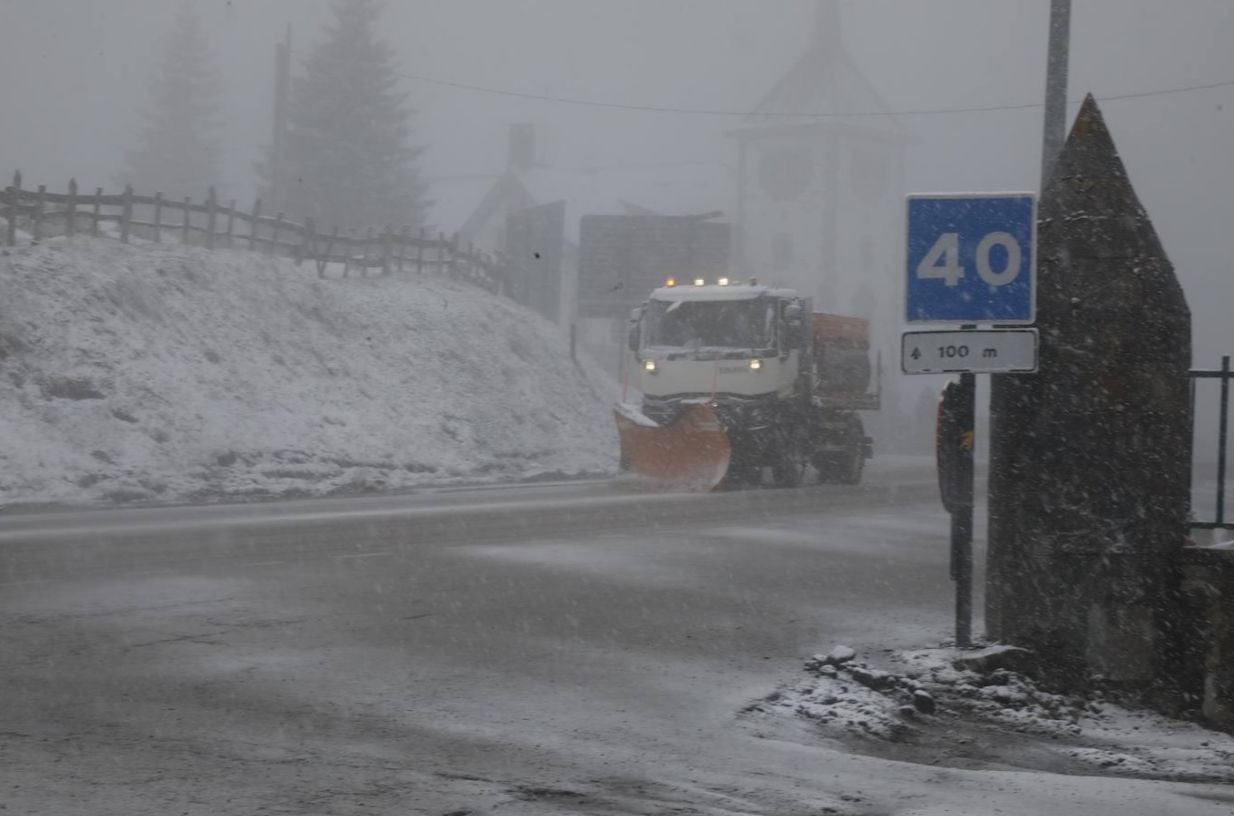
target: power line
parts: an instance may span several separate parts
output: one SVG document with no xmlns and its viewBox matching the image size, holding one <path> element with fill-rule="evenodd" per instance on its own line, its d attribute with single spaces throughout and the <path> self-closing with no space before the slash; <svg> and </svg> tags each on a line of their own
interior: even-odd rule
<svg viewBox="0 0 1234 816">
<path fill-rule="evenodd" d="M 439 86 L 500 96 L 595 108 L 670 114 L 718 117 L 808 119 L 896 117 L 949 115 L 1017 111 L 1044 108 L 1044 103 L 1031 103 L 928 109 L 909 109 L 881 111 L 821 112 L 760 112 L 634 104 L 541 94 L 502 89 L 412 74 L 399 73 L 402 78 Z M 1234 85 L 1234 80 L 1145 91 L 1099 96 L 1098 101 L 1104 102 L 1146 98 L 1230 87 Z M 1069 100 L 1068 104 L 1079 105 L 1083 100 Z"/>
<path fill-rule="evenodd" d="M 716 167 L 735 173 L 735 168 L 730 164 L 717 160 L 680 160 L 678 161 L 646 162 L 623 162 L 614 164 L 570 166 L 536 165 L 555 174 L 593 175 L 618 171 L 637 171 L 663 169 L 676 169 L 684 167 Z M 500 178 L 505 172 L 456 172 L 425 178 L 425 181 L 436 183 L 445 182 L 494 180 Z"/>
<path fill-rule="evenodd" d="M 737 118 L 812 120 L 850 118 L 875 118 L 954 115 L 1032 110 L 1045 108 L 1043 102 L 943 108 L 925 108 L 877 111 L 805 112 L 762 112 L 704 108 L 694 108 L 627 103 L 519 91 L 407 73 L 393 72 L 395 76 L 412 81 L 444 87 L 498 96 L 567 105 L 615 110 L 697 116 Z M 1234 79 L 1201 84 L 1179 86 L 1154 90 L 1097 96 L 1098 102 L 1105 102 L 1147 98 L 1225 88 L 1234 86 Z M 1083 99 L 1068 100 L 1068 105 L 1080 105 Z"/>
</svg>

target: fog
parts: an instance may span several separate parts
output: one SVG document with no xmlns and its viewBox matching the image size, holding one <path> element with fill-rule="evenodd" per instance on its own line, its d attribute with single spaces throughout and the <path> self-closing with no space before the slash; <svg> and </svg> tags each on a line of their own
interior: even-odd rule
<svg viewBox="0 0 1234 816">
<path fill-rule="evenodd" d="M 714 113 L 750 111 L 807 47 L 814 30 L 815 3 L 804 0 L 526 0 L 386 3 L 385 37 L 397 51 L 415 116 L 415 140 L 426 148 L 419 167 L 442 206 L 449 204 L 451 179 L 498 174 L 505 168 L 506 127 L 514 121 L 535 123 L 537 162 L 584 172 L 628 166 L 660 165 L 668 177 L 682 167 L 714 168 L 721 190 L 731 186 L 736 150 L 729 134 L 743 119 Z M 1072 20 L 1071 113 L 1086 91 L 1097 95 L 1135 184 L 1184 282 L 1195 318 L 1196 364 L 1210 365 L 1234 340 L 1228 317 L 1234 283 L 1223 241 L 1231 217 L 1234 63 L 1234 6 L 1224 0 L 1075 0 Z M 1048 3 L 1023 0 L 850 0 L 840 3 L 845 47 L 905 134 L 903 192 L 1036 189 L 1038 178 Z M 0 0 L 0 172 L 22 169 L 28 182 L 58 188 L 74 176 L 84 185 L 114 185 L 126 146 L 134 139 L 149 80 L 179 4 L 162 0 Z M 225 87 L 225 191 L 243 200 L 254 196 L 253 161 L 269 138 L 275 43 L 291 25 L 297 64 L 331 14 L 329 0 L 197 0 L 192 4 L 207 27 Z M 671 211 L 680 204 L 655 187 L 637 202 Z M 873 280 L 893 280 L 899 270 L 885 269 Z M 715 208 L 732 214 L 732 199 L 716 201 Z M 531 99 L 500 92 L 555 98 Z"/>
<path fill-rule="evenodd" d="M 943 375 L 901 376 L 905 290 L 923 281 L 961 305 L 1026 305 L 1033 201 L 1011 194 L 955 216 L 948 193 L 1027 193 L 1040 189 L 1049 0 L 0 0 L 0 522 L 0 811 L 67 813 L 772 813 L 1229 814 L 1234 773 L 1234 557 L 1225 451 L 1217 456 L 1217 377 L 1186 389 L 1186 310 L 1123 180 L 1113 177 L 1107 128 L 1180 279 L 1192 314 L 1193 368 L 1212 369 L 1234 351 L 1234 268 L 1224 245 L 1234 217 L 1234 1 L 1072 0 L 1068 123 L 1084 103 L 1082 126 L 1037 221 L 1052 259 L 1031 351 L 1013 360 L 1008 340 L 923 336 L 904 350 L 922 371 L 1016 372 L 961 379 L 939 407 Z M 907 240 L 905 196 L 936 193 L 931 226 Z M 277 51 L 290 36 L 293 93 L 276 95 Z M 1011 309 L 947 312 L 966 323 L 1028 317 Z M 218 109 L 198 67 L 207 48 L 218 73 Z M 694 215 L 690 218 L 587 219 L 584 215 Z"/>
</svg>

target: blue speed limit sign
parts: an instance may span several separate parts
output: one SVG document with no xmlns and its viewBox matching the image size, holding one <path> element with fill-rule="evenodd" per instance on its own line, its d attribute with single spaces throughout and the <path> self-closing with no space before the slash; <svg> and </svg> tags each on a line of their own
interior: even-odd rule
<svg viewBox="0 0 1234 816">
<path fill-rule="evenodd" d="M 907 202 L 907 246 L 906 319 L 908 323 L 1032 323 L 1035 318 L 1036 270 L 1035 266 L 1036 200 L 1032 193 L 999 194 L 910 195 Z"/>
</svg>

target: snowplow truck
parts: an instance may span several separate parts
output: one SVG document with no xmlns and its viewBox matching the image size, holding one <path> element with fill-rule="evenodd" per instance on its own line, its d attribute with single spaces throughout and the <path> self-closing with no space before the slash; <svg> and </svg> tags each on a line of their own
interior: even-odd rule
<svg viewBox="0 0 1234 816">
<path fill-rule="evenodd" d="M 750 283 L 734 285 L 722 278 L 716 284 L 668 285 L 657 289 L 630 316 L 626 380 L 642 393 L 641 403 L 622 402 L 615 410 L 621 447 L 621 468 L 630 476 L 664 486 L 691 489 L 737 488 L 762 484 L 768 468 L 775 486 L 798 487 L 811 466 L 822 483 L 859 484 L 866 459 L 872 455 L 872 440 L 866 436 L 858 411 L 878 409 L 880 392 L 873 391 L 868 322 L 864 319 L 812 312 L 812 302 L 793 291 Z"/>
</svg>

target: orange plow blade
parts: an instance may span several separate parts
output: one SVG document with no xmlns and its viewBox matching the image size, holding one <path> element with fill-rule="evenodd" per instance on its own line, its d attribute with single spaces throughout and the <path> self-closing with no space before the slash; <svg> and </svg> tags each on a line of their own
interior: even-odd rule
<svg viewBox="0 0 1234 816">
<path fill-rule="evenodd" d="M 628 473 L 660 486 L 700 490 L 713 490 L 723 481 L 731 461 L 732 451 L 729 437 L 712 408 L 704 404 L 687 405 L 672 426 L 660 426 L 635 411 L 624 410 L 620 407 L 614 411 L 619 434 L 623 465 Z"/>
</svg>

